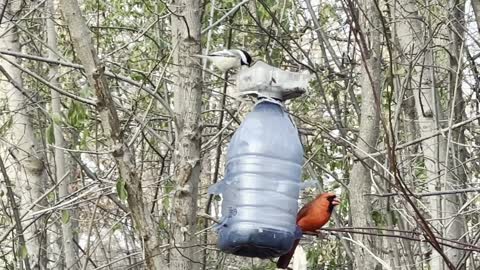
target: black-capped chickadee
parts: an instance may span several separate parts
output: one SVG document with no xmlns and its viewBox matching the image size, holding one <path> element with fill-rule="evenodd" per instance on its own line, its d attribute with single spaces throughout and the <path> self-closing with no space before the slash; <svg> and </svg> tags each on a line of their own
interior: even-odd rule
<svg viewBox="0 0 480 270">
<path fill-rule="evenodd" d="M 227 50 L 223 50 L 206 55 L 193 55 L 200 58 L 207 59 L 209 61 L 220 70 L 223 72 L 226 72 L 231 69 L 240 67 L 243 65 L 250 66 L 252 63 L 252 58 L 246 51 L 238 49 L 231 49 Z"/>
</svg>

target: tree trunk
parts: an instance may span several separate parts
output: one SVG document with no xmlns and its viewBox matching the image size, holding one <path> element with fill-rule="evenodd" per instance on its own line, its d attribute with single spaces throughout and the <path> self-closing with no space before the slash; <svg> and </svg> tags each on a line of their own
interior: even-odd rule
<svg viewBox="0 0 480 270">
<path fill-rule="evenodd" d="M 6 159 L 9 165 L 14 165 L 13 170 L 9 170 L 10 178 L 14 182 L 16 195 L 20 200 L 18 204 L 21 217 L 25 214 L 26 208 L 38 199 L 43 193 L 43 188 L 46 184 L 43 158 L 45 153 L 42 145 L 36 138 L 31 119 L 33 119 L 32 114 L 35 110 L 33 102 L 27 99 L 27 95 L 31 97 L 31 94 L 24 92 L 21 71 L 13 65 L 2 59 L 0 65 L 3 69 L 4 75 L 10 78 L 0 81 L 0 88 L 7 100 L 11 118 L 11 126 L 5 139 L 8 141 L 10 158 Z M 23 225 L 27 251 L 32 269 L 46 269 L 47 262 L 45 253 L 46 247 L 46 233 L 44 225 L 44 218 L 40 217 L 29 227 L 30 220 L 25 221 Z M 1 0 L 0 5 L 0 10 L 5 10 L 0 27 L 0 49 L 15 52 L 20 52 L 20 44 L 16 24 L 17 15 L 20 11 L 21 1 L 11 1 Z M 43 200 L 33 208 L 34 212 L 43 208 Z M 13 57 L 5 56 L 10 62 L 20 62 Z"/>
<path fill-rule="evenodd" d="M 439 117 L 435 102 L 437 100 L 432 96 L 433 88 L 433 73 L 430 69 L 433 60 L 430 54 L 430 50 L 426 53 L 420 51 L 425 46 L 423 38 L 424 33 L 422 25 L 418 22 L 425 20 L 419 14 L 415 1 L 411 0 L 403 0 L 398 4 L 402 8 L 397 8 L 397 12 L 403 11 L 403 14 L 395 14 L 399 19 L 397 31 L 398 40 L 402 50 L 405 60 L 404 65 L 408 66 L 411 61 L 420 54 L 420 60 L 413 67 L 412 77 L 410 81 L 410 87 L 414 90 L 415 106 L 419 125 L 419 129 L 421 136 L 426 136 L 434 132 L 438 127 L 435 117 Z M 438 176 L 439 172 L 440 144 L 441 138 L 433 137 L 422 142 L 422 146 L 423 152 L 429 191 L 435 191 L 439 189 L 439 181 Z M 439 218 L 441 218 L 441 206 L 440 197 L 431 196 L 429 200 L 429 211 L 431 219 L 436 220 L 433 224 L 437 231 L 441 231 L 441 227 L 439 223 Z M 439 270 L 442 264 L 442 257 L 434 250 L 432 250 L 430 264 L 432 270 Z M 425 64 L 426 68 L 422 68 L 421 64 Z"/>
<path fill-rule="evenodd" d="M 444 118 L 439 95 L 439 88 L 436 84 L 435 56 L 433 50 L 434 43 L 430 45 L 432 32 L 428 23 L 426 27 L 419 22 L 431 22 L 426 18 L 419 14 L 418 7 L 415 0 L 402 0 L 398 3 L 401 7 L 396 9 L 397 33 L 399 44 L 402 50 L 403 66 L 407 67 L 411 65 L 413 70 L 408 72 L 410 76 L 408 86 L 414 91 L 415 105 L 420 134 L 422 137 L 431 135 L 441 128 L 440 124 Z M 447 145 L 443 136 L 434 136 L 421 142 L 423 153 L 423 160 L 426 171 L 426 184 L 430 192 L 443 190 L 452 177 L 452 173 L 447 170 L 446 158 L 447 152 Z M 438 236 L 442 236 L 444 231 L 443 222 L 445 206 L 441 196 L 430 196 L 428 200 L 428 211 L 432 220 L 432 224 Z M 430 270 L 445 270 L 444 258 L 433 248 L 430 257 Z M 453 204 L 449 203 L 450 211 L 454 211 Z"/>
<path fill-rule="evenodd" d="M 58 187 L 59 197 L 60 200 L 69 195 L 68 189 L 70 181 L 70 177 L 65 173 L 67 172 L 66 159 L 64 152 L 65 145 L 62 127 L 57 123 L 57 119 L 62 119 L 60 94 L 56 90 L 51 90 L 51 97 L 52 123 L 54 130 L 54 151 L 55 171 L 56 181 L 61 182 Z M 74 235 L 71 221 L 73 212 L 69 209 L 64 209 L 61 214 L 63 218 L 61 220 L 63 255 L 63 263 L 66 268 L 72 270 L 77 269 L 75 264 L 77 260 L 77 249 L 74 243 Z M 48 50 L 48 59 L 59 60 L 57 55 L 53 52 L 57 50 L 57 39 L 54 18 L 55 15 L 54 0 L 47 0 L 47 12 L 48 16 L 46 24 L 46 28 L 48 40 L 48 45 L 52 50 Z M 58 66 L 51 64 L 49 72 L 50 83 L 58 88 L 60 88 L 58 81 Z"/>
<path fill-rule="evenodd" d="M 451 97 L 449 117 L 449 123 L 453 124 L 463 121 L 465 110 L 465 103 L 463 99 L 462 80 L 462 66 L 464 39 L 465 20 L 464 19 L 465 5 L 463 0 L 449 0 L 449 20 L 451 23 L 451 29 L 449 29 L 450 39 L 450 55 L 448 63 L 450 72 L 449 88 Z M 468 181 L 464 166 L 466 158 L 464 127 L 457 128 L 459 129 L 452 130 L 447 142 L 449 143 L 449 155 L 446 155 L 448 168 L 453 170 L 455 173 L 447 173 L 442 186 L 447 190 L 452 190 L 465 188 L 464 184 Z M 466 227 L 464 215 L 457 215 L 464 202 L 461 194 L 446 195 L 444 199 L 445 227 L 445 236 L 447 239 L 460 240 L 465 237 L 465 229 Z M 465 252 L 459 249 L 446 249 L 446 253 L 452 262 L 456 265 L 458 270 L 462 270 L 466 268 L 458 266 Z"/>
<path fill-rule="evenodd" d="M 480 0 L 471 0 L 472 8 L 474 12 L 474 16 L 476 21 L 477 27 L 478 32 L 480 33 Z"/>
<path fill-rule="evenodd" d="M 75 50 L 80 60 L 84 67 L 88 82 L 95 91 L 97 99 L 96 109 L 100 116 L 101 122 L 106 136 L 109 140 L 108 147 L 113 150 L 113 157 L 118 168 L 120 177 L 119 181 L 124 181 L 128 195 L 127 200 L 135 226 L 144 249 L 144 257 L 147 269 L 163 269 L 164 265 L 162 261 L 160 247 L 160 240 L 157 233 L 157 226 L 143 200 L 143 193 L 141 180 L 136 173 L 131 152 L 127 145 L 124 141 L 120 127 L 120 123 L 116 108 L 104 74 L 105 68 L 99 61 L 96 50 L 93 45 L 91 36 L 85 20 L 82 15 L 77 0 L 61 0 L 60 3 L 64 18 L 69 28 Z"/>
<path fill-rule="evenodd" d="M 200 129 L 202 88 L 201 81 L 201 71 L 197 66 L 197 62 L 191 55 L 201 53 L 200 40 L 202 9 L 201 1 L 191 0 L 178 0 L 169 5 L 175 15 L 171 16 L 172 31 L 172 44 L 177 45 L 173 58 L 174 94 L 175 115 L 174 117 L 176 126 L 175 175 L 177 184 L 173 207 L 174 212 L 172 221 L 173 241 L 174 248 L 172 249 L 170 270 L 184 270 L 197 269 L 201 267 L 194 248 L 196 241 L 195 237 L 197 218 L 197 202 L 200 171 L 200 147 L 201 133 Z"/>
<path fill-rule="evenodd" d="M 361 16 L 361 33 L 358 35 L 363 35 L 364 42 L 362 47 L 363 53 L 361 87 L 361 106 L 360 129 L 356 144 L 357 148 L 363 152 L 369 153 L 374 152 L 379 134 L 379 123 L 381 107 L 381 83 L 381 52 L 380 48 L 382 36 L 380 21 L 377 9 L 373 1 L 364 0 L 360 2 L 360 7 L 368 18 Z M 374 162 L 365 155 L 361 154 L 363 161 L 356 161 L 353 165 L 351 176 L 356 176 L 350 180 L 350 201 L 352 217 L 352 226 L 357 227 L 369 227 L 373 226 L 371 215 L 371 200 L 363 194 L 371 193 L 371 168 L 374 167 Z M 363 244 L 365 247 L 355 246 L 355 260 L 354 264 L 356 269 L 376 269 L 378 262 L 368 253 L 367 249 L 374 253 L 376 249 L 373 238 L 365 235 L 355 235 L 354 239 Z"/>
</svg>

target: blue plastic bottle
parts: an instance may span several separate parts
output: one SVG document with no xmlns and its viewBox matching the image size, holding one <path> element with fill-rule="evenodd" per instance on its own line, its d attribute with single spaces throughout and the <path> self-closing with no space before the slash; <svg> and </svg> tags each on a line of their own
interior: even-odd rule
<svg viewBox="0 0 480 270">
<path fill-rule="evenodd" d="M 218 230 L 219 235 L 218 244 L 219 248 L 226 252 L 241 256 L 265 258 L 276 257 L 286 253 L 291 247 L 295 239 L 299 237 L 299 233 L 296 228 L 296 216 L 298 209 L 298 199 L 303 159 L 303 150 L 297 130 L 290 118 L 281 105 L 269 100 L 263 100 L 254 107 L 253 111 L 249 113 L 234 135 L 228 148 L 225 179 L 210 188 L 210 192 L 216 194 L 222 194 L 222 222 Z"/>
</svg>

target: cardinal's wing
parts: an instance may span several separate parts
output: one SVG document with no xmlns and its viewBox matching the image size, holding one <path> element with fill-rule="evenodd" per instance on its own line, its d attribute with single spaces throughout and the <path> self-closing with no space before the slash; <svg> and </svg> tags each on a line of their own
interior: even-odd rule
<svg viewBox="0 0 480 270">
<path fill-rule="evenodd" d="M 305 204 L 299 211 L 297 214 L 297 217 L 296 222 L 298 223 L 299 219 L 300 220 L 307 215 L 310 209 L 313 202 L 308 202 L 310 203 Z"/>
</svg>

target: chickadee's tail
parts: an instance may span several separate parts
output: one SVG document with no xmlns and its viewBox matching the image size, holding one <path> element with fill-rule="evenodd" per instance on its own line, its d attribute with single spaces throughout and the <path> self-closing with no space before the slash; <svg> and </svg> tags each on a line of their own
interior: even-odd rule
<svg viewBox="0 0 480 270">
<path fill-rule="evenodd" d="M 192 56 L 205 59 L 210 59 L 210 56 L 206 55 L 195 54 L 193 55 Z"/>
</svg>

